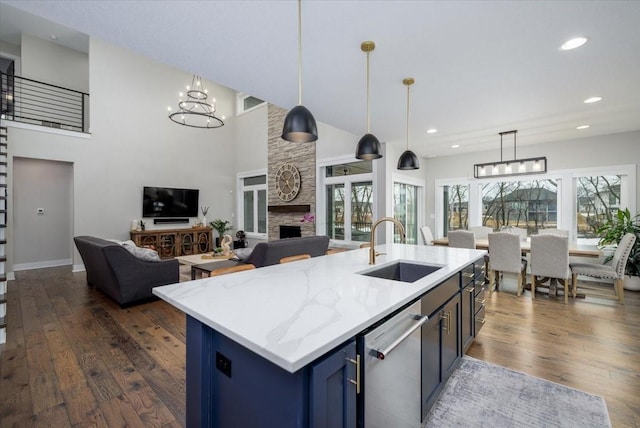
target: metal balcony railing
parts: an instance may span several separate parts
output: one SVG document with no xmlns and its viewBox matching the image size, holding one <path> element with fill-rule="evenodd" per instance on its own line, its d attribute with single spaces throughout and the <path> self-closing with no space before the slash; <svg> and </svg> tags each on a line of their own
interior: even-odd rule
<svg viewBox="0 0 640 428">
<path fill-rule="evenodd" d="M 18 76 L 0 73 L 1 95 L 1 111 L 2 119 L 12 121 L 78 132 L 87 133 L 89 128 L 88 112 L 89 102 L 89 94 L 78 91 L 57 86 Z"/>
</svg>

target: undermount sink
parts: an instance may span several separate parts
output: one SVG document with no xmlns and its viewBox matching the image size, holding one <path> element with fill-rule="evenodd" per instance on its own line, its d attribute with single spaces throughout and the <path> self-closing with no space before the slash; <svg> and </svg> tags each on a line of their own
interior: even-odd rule
<svg viewBox="0 0 640 428">
<path fill-rule="evenodd" d="M 442 268 L 443 266 L 413 263 L 401 261 L 399 261 L 382 266 L 378 268 L 359 273 L 363 275 L 385 279 L 412 283 Z"/>
</svg>

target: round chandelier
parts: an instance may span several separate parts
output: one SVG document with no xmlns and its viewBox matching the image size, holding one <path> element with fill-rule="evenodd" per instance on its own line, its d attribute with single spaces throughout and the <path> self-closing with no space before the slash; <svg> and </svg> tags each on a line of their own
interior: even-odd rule
<svg viewBox="0 0 640 428">
<path fill-rule="evenodd" d="M 178 111 L 173 112 L 169 106 L 169 118 L 176 123 L 186 126 L 198 128 L 218 128 L 224 125 L 224 115 L 220 118 L 215 115 L 215 97 L 208 103 L 208 91 L 205 89 L 200 76 L 194 75 L 191 86 L 187 86 L 186 98 L 183 92 L 179 93 Z"/>
</svg>

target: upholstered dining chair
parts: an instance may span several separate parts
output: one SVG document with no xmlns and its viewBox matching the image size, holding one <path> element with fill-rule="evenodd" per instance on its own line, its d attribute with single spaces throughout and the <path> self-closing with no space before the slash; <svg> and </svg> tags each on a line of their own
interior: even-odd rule
<svg viewBox="0 0 640 428">
<path fill-rule="evenodd" d="M 608 295 L 601 292 L 592 293 L 596 297 L 611 297 L 615 296 L 620 303 L 624 305 L 624 276 L 626 264 L 631 251 L 636 239 L 635 235 L 631 233 L 627 233 L 622 237 L 614 254 L 611 265 L 607 265 L 594 263 L 570 263 L 570 268 L 572 276 L 572 282 L 573 294 L 575 295 L 577 291 L 577 283 L 579 275 L 587 276 L 605 280 L 613 280 L 613 295 Z M 581 288 L 589 290 L 594 290 L 594 288 L 587 286 Z"/>
<path fill-rule="evenodd" d="M 564 229 L 550 228 L 547 228 L 543 229 L 538 229 L 537 235 L 555 235 L 567 237 L 569 236 L 569 231 Z"/>
<path fill-rule="evenodd" d="M 473 226 L 468 228 L 470 232 L 474 233 L 476 239 L 487 239 L 489 233 L 493 233 L 493 228 L 485 226 Z M 490 262 L 490 255 L 488 252 L 484 257 L 485 272 L 486 272 L 485 280 L 485 284 L 490 283 L 489 266 Z"/>
<path fill-rule="evenodd" d="M 528 230 L 525 228 L 513 227 L 509 229 L 509 232 L 518 236 L 523 241 L 527 239 Z"/>
<path fill-rule="evenodd" d="M 550 234 L 548 235 L 535 235 L 531 236 L 531 252 L 530 257 L 531 287 L 532 299 L 534 299 L 536 286 L 542 278 L 554 278 L 564 281 L 564 303 L 568 304 L 569 286 L 570 278 L 571 274 L 569 268 L 569 248 L 568 237 Z"/>
<path fill-rule="evenodd" d="M 427 226 L 422 226 L 420 229 L 421 236 L 423 241 L 424 245 L 430 246 L 434 244 L 433 243 L 434 238 L 431 229 Z"/>
<path fill-rule="evenodd" d="M 466 230 L 454 230 L 448 232 L 448 247 L 476 249 L 475 240 L 475 236 L 473 233 Z"/>
<path fill-rule="evenodd" d="M 212 277 L 237 272 L 248 270 L 256 269 L 255 265 L 251 264 L 240 264 L 234 266 L 226 267 L 215 269 L 210 272 L 210 276 Z"/>
<path fill-rule="evenodd" d="M 490 261 L 489 265 L 490 273 L 490 295 L 494 290 L 499 291 L 500 275 L 505 272 L 517 274 L 517 296 L 522 294 L 526 280 L 527 261 L 521 258 L 521 241 L 518 235 L 506 232 L 498 232 L 488 234 Z"/>
<path fill-rule="evenodd" d="M 485 226 L 473 226 L 468 228 L 468 231 L 474 233 L 476 239 L 487 239 L 489 233 L 491 233 L 494 231 L 493 228 Z"/>
</svg>

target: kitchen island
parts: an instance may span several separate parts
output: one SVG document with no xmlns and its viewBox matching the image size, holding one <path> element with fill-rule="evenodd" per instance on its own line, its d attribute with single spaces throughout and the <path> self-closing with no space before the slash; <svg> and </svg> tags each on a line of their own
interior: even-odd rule
<svg viewBox="0 0 640 428">
<path fill-rule="evenodd" d="M 485 251 L 395 244 L 376 246 L 379 255 L 375 266 L 368 265 L 368 249 L 355 250 L 223 276 L 192 281 L 155 288 L 154 294 L 187 313 L 187 426 L 275 426 L 282 427 L 335 426 L 323 408 L 333 408 L 344 426 L 355 426 L 356 390 L 365 382 L 354 342 L 358 335 L 425 295 L 429 295 L 443 283 L 455 279 L 458 294 L 462 293 L 462 271 L 479 267 Z M 442 268 L 412 283 L 384 279 L 361 274 L 399 260 L 435 265 Z M 331 392 L 338 374 L 343 381 L 338 382 L 338 395 Z M 342 411 L 338 412 L 332 399 L 338 400 Z"/>
</svg>

